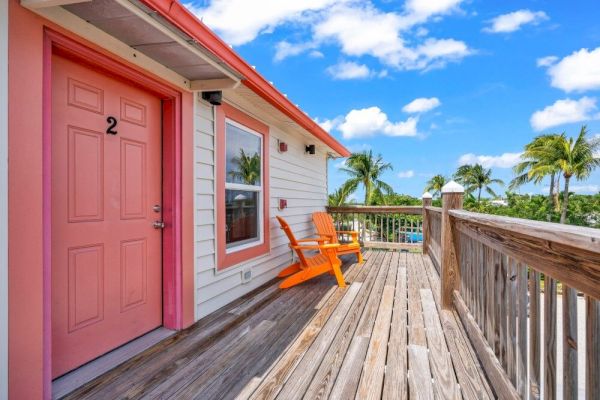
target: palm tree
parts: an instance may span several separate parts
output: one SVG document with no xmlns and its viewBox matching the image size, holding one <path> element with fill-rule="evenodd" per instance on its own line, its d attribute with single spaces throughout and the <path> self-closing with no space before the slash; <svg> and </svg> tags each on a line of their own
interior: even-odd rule
<svg viewBox="0 0 600 400">
<path fill-rule="evenodd" d="M 371 205 L 373 194 L 377 192 L 385 192 L 389 193 L 393 191 L 391 186 L 380 179 L 384 172 L 392 169 L 392 164 L 384 162 L 381 155 L 374 157 L 370 149 L 368 152 L 354 153 L 349 157 L 345 163 L 346 167 L 340 169 L 350 175 L 350 177 L 345 184 L 348 187 L 349 193 L 354 192 L 361 183 L 364 187 L 365 193 L 364 205 Z"/>
<path fill-rule="evenodd" d="M 440 174 L 433 176 L 427 183 L 425 189 L 426 192 L 434 192 L 431 194 L 435 197 L 437 197 L 441 195 L 441 191 L 443 186 L 448 182 L 448 178 Z"/>
<path fill-rule="evenodd" d="M 337 207 L 342 206 L 348 203 L 348 198 L 351 193 L 349 190 L 349 185 L 345 184 L 341 186 L 328 196 L 328 205 L 332 207 Z"/>
<path fill-rule="evenodd" d="M 237 169 L 229 172 L 232 177 L 240 179 L 244 183 L 250 185 L 255 185 L 260 180 L 261 168 L 261 158 L 259 154 L 255 152 L 252 156 L 248 155 L 241 148 L 239 157 L 235 157 L 231 160 L 237 167 Z"/>
<path fill-rule="evenodd" d="M 490 186 L 493 184 L 504 185 L 504 183 L 501 179 L 492 178 L 492 169 L 486 169 L 480 164 L 475 164 L 473 165 L 466 165 L 460 166 L 454 176 L 457 181 L 458 182 L 465 186 L 465 191 L 468 193 L 473 193 L 476 189 L 478 193 L 477 198 L 477 203 L 480 204 L 482 190 L 484 190 L 490 195 L 494 197 L 498 196 Z"/>
<path fill-rule="evenodd" d="M 558 167 L 551 158 L 549 149 L 552 148 L 552 144 L 561 137 L 557 134 L 546 134 L 535 137 L 532 142 L 527 144 L 521 157 L 522 161 L 513 168 L 516 177 L 510 182 L 509 189 L 513 190 L 518 187 L 524 184 L 532 181 L 538 185 L 546 176 L 550 175 L 550 187 L 548 199 L 552 209 L 559 211 L 559 205 L 558 194 L 560 190 L 560 171 Z M 550 219 L 550 213 L 547 218 Z"/>
<path fill-rule="evenodd" d="M 565 134 L 561 134 L 557 140 L 553 142 L 549 149 L 549 157 L 560 170 L 564 178 L 563 200 L 561 210 L 560 223 L 566 223 L 569 198 L 569 185 L 570 181 L 573 177 L 577 180 L 582 180 L 588 178 L 594 169 L 600 165 L 600 158 L 597 153 L 600 149 L 600 138 L 588 139 L 586 126 L 583 125 L 577 138 L 567 138 Z"/>
</svg>

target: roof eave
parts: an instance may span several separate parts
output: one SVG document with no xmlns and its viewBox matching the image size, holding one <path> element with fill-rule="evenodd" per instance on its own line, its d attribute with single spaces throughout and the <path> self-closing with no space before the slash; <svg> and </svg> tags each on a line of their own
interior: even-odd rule
<svg viewBox="0 0 600 400">
<path fill-rule="evenodd" d="M 351 154 L 346 148 L 289 100 L 252 67 L 239 55 L 178 1 L 174 0 L 139 0 L 144 4 L 160 13 L 163 17 L 183 31 L 194 38 L 203 46 L 243 76 L 242 83 L 256 93 L 322 142 L 342 157 L 347 157 Z"/>
</svg>

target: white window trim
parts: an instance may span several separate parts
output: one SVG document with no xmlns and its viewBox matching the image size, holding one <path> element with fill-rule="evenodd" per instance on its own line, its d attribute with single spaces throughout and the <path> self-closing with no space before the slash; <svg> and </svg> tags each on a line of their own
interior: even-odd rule
<svg viewBox="0 0 600 400">
<path fill-rule="evenodd" d="M 257 217 L 258 231 L 258 239 L 254 240 L 238 245 L 226 246 L 225 253 L 230 254 L 264 244 L 264 209 L 265 205 L 264 192 L 264 157 L 265 153 L 264 144 L 264 136 L 248 127 L 230 119 L 226 118 L 224 131 L 225 135 L 225 163 L 228 161 L 226 160 L 227 154 L 227 123 L 239 129 L 258 137 L 260 141 L 261 163 L 260 186 L 235 183 L 228 183 L 225 176 L 225 190 L 240 190 L 258 192 L 258 213 Z M 226 164 L 222 166 L 226 169 Z"/>
</svg>

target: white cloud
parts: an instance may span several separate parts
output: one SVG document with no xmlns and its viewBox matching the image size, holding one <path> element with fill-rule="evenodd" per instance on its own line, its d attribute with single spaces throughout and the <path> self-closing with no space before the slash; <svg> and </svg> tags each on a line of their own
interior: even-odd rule
<svg viewBox="0 0 600 400">
<path fill-rule="evenodd" d="M 321 51 L 315 50 L 313 50 L 309 52 L 309 56 L 313 58 L 323 58 L 324 56 L 324 55 Z"/>
<path fill-rule="evenodd" d="M 291 26 L 295 32 L 303 33 L 304 40 L 296 44 L 285 40 L 276 45 L 274 57 L 275 62 L 305 53 L 313 57 L 321 57 L 319 46 L 333 44 L 340 46 L 342 54 L 353 57 L 372 56 L 387 66 L 400 70 L 427 70 L 444 67 L 450 62 L 458 61 L 473 53 L 466 43 L 452 38 L 429 38 L 429 30 L 421 25 L 430 22 L 438 22 L 446 15 L 462 12 L 459 7 L 463 0 L 407 0 L 403 8 L 390 12 L 377 8 L 371 1 L 349 0 L 314 0 L 294 1 L 262 0 L 250 2 L 246 0 L 208 0 L 198 6 L 193 3 L 185 4 L 188 8 L 219 34 L 228 43 L 237 46 L 252 42 L 258 35 L 271 33 L 280 26 Z M 408 43 L 404 38 L 405 34 L 412 38 Z"/>
<path fill-rule="evenodd" d="M 349 61 L 351 62 L 341 62 L 335 65 L 330 66 L 325 70 L 335 79 L 341 80 L 358 79 L 362 79 L 370 77 L 372 74 L 371 70 L 365 65 L 357 63 Z"/>
<path fill-rule="evenodd" d="M 490 26 L 483 29 L 485 32 L 492 33 L 507 33 L 519 30 L 523 25 L 530 24 L 536 25 L 543 21 L 549 19 L 546 13 L 542 11 L 533 11 L 526 9 L 522 9 L 517 11 L 497 16 L 490 21 Z"/>
<path fill-rule="evenodd" d="M 314 44 L 310 43 L 292 43 L 285 41 L 278 42 L 275 47 L 276 53 L 275 51 L 274 60 L 277 61 L 281 61 L 286 58 L 291 56 L 295 56 L 300 54 L 312 48 L 314 48 Z"/>
<path fill-rule="evenodd" d="M 558 61 L 558 57 L 556 56 L 545 56 L 547 57 L 538 58 L 536 61 L 536 65 L 539 67 L 546 67 L 550 66 L 554 64 Z"/>
<path fill-rule="evenodd" d="M 334 129 L 336 129 L 343 120 L 342 116 L 331 119 L 326 119 L 320 120 L 322 119 L 316 118 L 314 119 L 316 123 L 320 125 L 325 131 L 330 132 Z"/>
<path fill-rule="evenodd" d="M 459 165 L 472 164 L 480 163 L 483 167 L 488 168 L 496 167 L 497 168 L 511 168 L 521 161 L 521 153 L 511 153 L 507 152 L 497 156 L 489 155 L 476 155 L 472 153 L 465 154 L 460 157 L 458 163 Z"/>
<path fill-rule="evenodd" d="M 337 169 L 345 168 L 346 166 L 346 160 L 348 159 L 342 159 L 342 160 L 334 164 L 334 168 Z"/>
<path fill-rule="evenodd" d="M 337 127 L 345 139 L 349 139 L 373 136 L 377 134 L 381 134 L 389 136 L 413 136 L 417 135 L 417 127 L 418 117 L 411 117 L 404 121 L 393 122 L 389 120 L 387 115 L 378 107 L 372 107 L 355 110 L 352 110 L 344 117 L 344 121 Z"/>
<path fill-rule="evenodd" d="M 207 7 L 199 7 L 190 3 L 185 5 L 204 22 L 215 31 L 227 42 L 233 45 L 242 45 L 255 39 L 259 34 L 272 32 L 276 27 L 288 22 L 301 20 L 309 17 L 311 13 L 322 10 L 334 4 L 342 2 L 344 0 L 315 0 L 293 1 L 266 0 L 260 1 L 233 0 L 212 0 Z"/>
<path fill-rule="evenodd" d="M 593 90 L 600 89 L 600 47 L 590 51 L 584 48 L 574 52 L 570 55 L 563 58 L 563 59 L 549 67 L 547 72 L 551 79 L 551 85 L 567 92 Z"/>
<path fill-rule="evenodd" d="M 398 178 L 404 179 L 409 178 L 411 178 L 415 176 L 415 172 L 412 170 L 408 170 L 404 171 L 401 171 L 397 174 Z"/>
<path fill-rule="evenodd" d="M 420 113 L 429 111 L 441 105 L 441 103 L 437 97 L 430 98 L 418 98 L 405 105 L 402 110 L 407 113 Z"/>
<path fill-rule="evenodd" d="M 551 127 L 558 126 L 563 124 L 580 122 L 595 119 L 600 116 L 592 114 L 597 110 L 595 98 L 583 97 L 578 100 L 567 99 L 559 100 L 553 104 L 533 113 L 530 120 L 531 125 L 537 132 Z"/>
<path fill-rule="evenodd" d="M 600 185 L 592 184 L 588 184 L 586 185 L 570 185 L 569 190 L 569 191 L 577 193 L 596 193 L 600 192 Z"/>
<path fill-rule="evenodd" d="M 402 33 L 417 24 L 424 22 L 431 16 L 453 10 L 460 1 L 443 1 L 444 4 L 429 8 L 425 5 L 420 5 L 420 0 L 407 4 L 407 13 L 382 12 L 374 7 L 369 3 L 358 3 L 342 4 L 334 6 L 323 20 L 316 24 L 313 29 L 314 40 L 318 42 L 325 42 L 332 41 L 339 44 L 344 54 L 357 57 L 367 55 L 375 57 L 386 65 L 402 70 L 427 69 L 445 66 L 450 61 L 457 61 L 473 53 L 464 42 L 453 39 L 443 39 L 427 38 L 421 43 L 409 48 L 402 37 Z"/>
</svg>

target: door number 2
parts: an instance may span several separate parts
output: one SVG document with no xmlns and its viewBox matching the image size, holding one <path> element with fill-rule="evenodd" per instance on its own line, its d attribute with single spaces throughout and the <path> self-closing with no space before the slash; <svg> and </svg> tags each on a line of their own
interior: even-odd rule
<svg viewBox="0 0 600 400">
<path fill-rule="evenodd" d="M 110 116 L 107 118 L 107 121 L 109 125 L 106 131 L 107 134 L 116 135 L 117 133 L 117 131 L 115 130 L 117 123 L 116 117 Z"/>
</svg>

